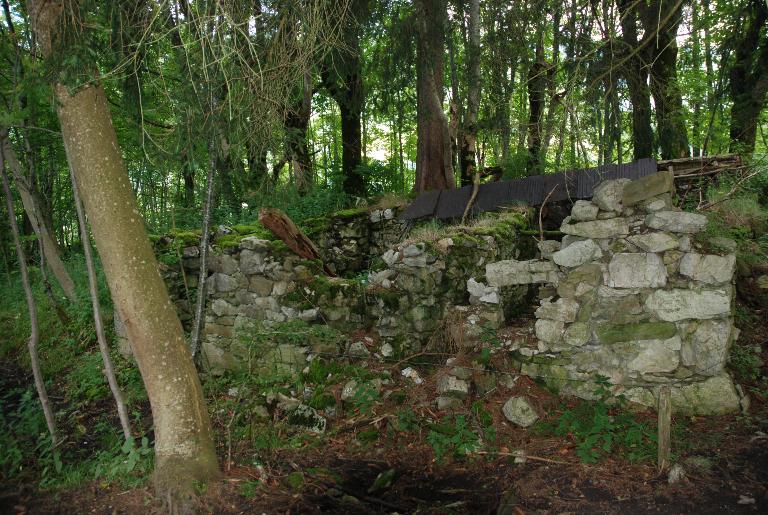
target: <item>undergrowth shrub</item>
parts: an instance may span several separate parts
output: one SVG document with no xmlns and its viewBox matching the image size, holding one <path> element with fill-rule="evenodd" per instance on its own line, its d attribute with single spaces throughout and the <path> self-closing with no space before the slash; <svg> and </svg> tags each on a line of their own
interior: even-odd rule
<svg viewBox="0 0 768 515">
<path fill-rule="evenodd" d="M 630 461 L 639 461 L 652 458 L 656 454 L 657 436 L 654 428 L 648 424 L 637 420 L 636 416 L 625 409 L 627 401 L 622 395 L 614 397 L 608 389 L 607 378 L 599 378 L 597 391 L 598 401 L 582 401 L 572 408 L 564 408 L 562 412 L 555 420 L 540 422 L 533 428 L 537 433 L 572 438 L 576 446 L 576 454 L 583 463 L 595 463 L 614 452 L 619 452 Z"/>
</svg>

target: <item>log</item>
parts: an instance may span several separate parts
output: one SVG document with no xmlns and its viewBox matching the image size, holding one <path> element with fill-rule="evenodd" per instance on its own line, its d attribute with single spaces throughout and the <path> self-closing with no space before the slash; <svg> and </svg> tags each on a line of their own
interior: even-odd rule
<svg viewBox="0 0 768 515">
<path fill-rule="evenodd" d="M 322 262 L 322 259 L 316 246 L 296 225 L 288 216 L 279 209 L 271 208 L 261 208 L 259 214 L 259 222 L 288 246 L 294 253 L 303 258 L 309 260 L 318 260 Z M 323 263 L 323 269 L 330 276 L 335 276 L 331 270 Z"/>
<path fill-rule="evenodd" d="M 717 173 L 721 171 L 736 169 L 742 166 L 742 162 L 740 156 L 732 154 L 721 155 L 674 159 L 670 160 L 658 161 L 657 166 L 659 171 L 672 171 L 677 176 L 686 176 L 705 175 Z"/>
</svg>

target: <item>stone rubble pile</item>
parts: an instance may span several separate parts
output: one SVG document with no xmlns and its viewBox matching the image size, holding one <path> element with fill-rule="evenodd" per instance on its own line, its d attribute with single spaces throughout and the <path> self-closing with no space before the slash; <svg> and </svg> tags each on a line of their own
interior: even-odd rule
<svg viewBox="0 0 768 515">
<path fill-rule="evenodd" d="M 539 377 L 562 392 L 593 399 L 598 376 L 607 377 L 615 393 L 622 393 L 632 402 L 655 407 L 658 387 L 670 385 L 674 410 L 685 413 L 706 414 L 730 412 L 739 409 L 740 397 L 724 367 L 730 346 L 738 333 L 733 324 L 733 281 L 736 260 L 731 245 L 717 245 L 724 252 L 708 253 L 693 238 L 707 227 L 707 218 L 700 214 L 683 212 L 672 206 L 673 178 L 671 172 L 664 172 L 633 181 L 622 179 L 602 182 L 595 190 L 593 201 L 579 200 L 561 226 L 562 242 L 546 241 L 538 243 L 543 260 L 519 262 L 509 261 L 488 264 L 486 275 L 489 285 L 502 286 L 524 282 L 545 283 L 535 326 L 538 348 L 515 352 L 523 374 Z"/>
</svg>

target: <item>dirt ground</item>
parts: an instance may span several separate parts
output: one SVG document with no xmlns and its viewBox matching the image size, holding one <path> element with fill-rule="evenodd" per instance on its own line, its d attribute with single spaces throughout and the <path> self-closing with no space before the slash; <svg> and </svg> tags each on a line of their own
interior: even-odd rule
<svg viewBox="0 0 768 515">
<path fill-rule="evenodd" d="M 244 444 L 220 449 L 219 455 L 232 457 L 222 465 L 224 478 L 199 493 L 202 513 L 369 514 L 444 514 L 607 513 L 693 513 L 768 512 L 768 434 L 768 400 L 764 382 L 744 385 L 751 398 L 750 414 L 679 419 L 672 443 L 674 460 L 684 466 L 685 477 L 670 485 L 667 472 L 658 473 L 653 458 L 634 464 L 617 451 L 594 464 L 581 464 L 572 435 L 557 437 L 512 426 L 501 415 L 501 407 L 511 394 L 526 394 L 546 421 L 555 419 L 563 409 L 562 401 L 527 378 L 521 378 L 512 389 L 498 388 L 483 398 L 483 407 L 492 415 L 497 434 L 494 447 L 465 456 L 437 461 L 424 431 L 410 432 L 396 430 L 396 406 L 388 401 L 369 413 L 333 420 L 330 431 L 320 438 L 309 435 L 293 447 L 258 453 Z M 57 514 L 88 513 L 103 514 L 164 513 L 163 506 L 152 497 L 150 485 L 128 490 L 115 486 L 103 487 L 96 482 L 71 491 L 41 491 L 31 486 L 0 487 L 0 514 Z M 763 363 L 768 362 L 768 321 L 759 310 L 748 327 L 743 327 L 739 345 L 761 345 Z M 421 418 L 440 419 L 432 401 L 436 395 L 427 382 L 409 392 L 409 408 Z M 515 463 L 514 450 L 525 449 L 524 463 Z M 376 488 L 379 475 L 391 475 L 391 480 Z M 652 425 L 654 414 L 641 415 Z M 471 400 L 466 400 L 464 413 L 469 414 Z"/>
</svg>

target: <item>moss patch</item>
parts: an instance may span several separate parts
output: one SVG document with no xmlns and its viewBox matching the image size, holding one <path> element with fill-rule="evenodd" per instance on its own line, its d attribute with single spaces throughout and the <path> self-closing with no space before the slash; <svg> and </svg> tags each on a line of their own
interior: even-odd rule
<svg viewBox="0 0 768 515">
<path fill-rule="evenodd" d="M 604 325 L 597 328 L 596 332 L 600 342 L 606 344 L 639 340 L 665 340 L 673 337 L 676 333 L 676 327 L 674 323 L 668 322 L 648 322 L 646 323 L 641 323 L 614 325 Z"/>
</svg>

